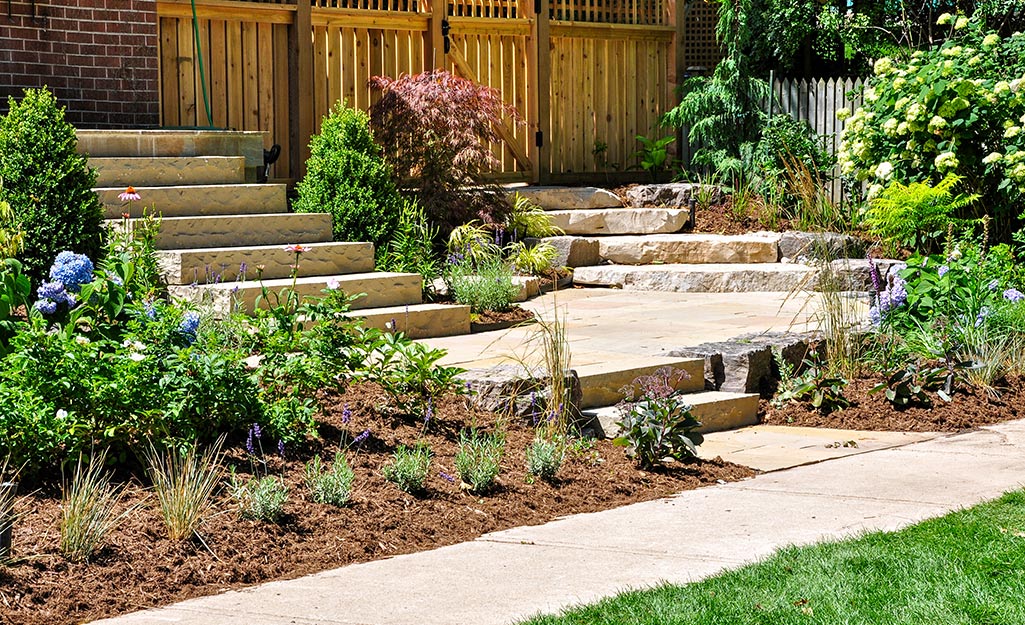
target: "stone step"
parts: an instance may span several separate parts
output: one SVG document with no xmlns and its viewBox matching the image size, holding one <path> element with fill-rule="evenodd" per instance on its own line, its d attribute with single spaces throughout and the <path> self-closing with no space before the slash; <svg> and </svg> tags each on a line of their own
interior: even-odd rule
<svg viewBox="0 0 1025 625">
<path fill-rule="evenodd" d="M 507 194 L 510 202 L 514 201 L 515 194 L 525 197 L 535 204 L 546 210 L 563 210 L 609 208 L 620 207 L 624 204 L 617 195 L 607 190 L 593 187 L 530 186 L 524 187 L 507 188 Z"/>
<path fill-rule="evenodd" d="M 218 184 L 233 184 L 245 182 L 245 158 L 240 156 L 198 156 L 194 157 L 95 157 L 89 159 L 89 165 L 97 169 L 97 185 L 104 187 L 144 187 L 171 186 L 187 184 L 201 185 Z"/>
<path fill-rule="evenodd" d="M 313 296 L 319 297 L 330 284 L 350 295 L 366 294 L 352 302 L 352 309 L 365 309 L 420 304 L 422 300 L 422 278 L 417 274 L 384 272 L 374 272 L 331 276 L 310 276 L 296 278 L 294 290 L 301 298 Z M 272 306 L 280 296 L 284 300 L 283 291 L 292 288 L 292 278 L 279 278 L 260 281 L 253 280 L 204 284 L 168 286 L 170 294 L 209 308 L 217 315 L 225 315 L 233 311 L 253 313 L 258 298 L 266 288 Z M 261 302 L 262 307 L 268 306 L 267 302 Z"/>
<path fill-rule="evenodd" d="M 287 212 L 286 184 L 217 184 L 205 185 L 134 187 L 141 199 L 134 202 L 130 208 L 133 217 L 140 217 L 145 209 L 151 214 L 166 217 L 190 217 L 194 216 L 266 214 Z M 116 219 L 129 209 L 128 205 L 117 197 L 126 190 L 120 187 L 103 187 L 95 189 L 104 208 L 106 219 Z"/>
<path fill-rule="evenodd" d="M 376 308 L 350 311 L 346 316 L 363 318 L 365 327 L 401 332 L 414 339 L 420 339 L 470 334 L 470 306 L 430 303 Z"/>
<path fill-rule="evenodd" d="M 636 378 L 652 374 L 660 368 L 669 367 L 686 371 L 688 375 L 679 380 L 676 385 L 676 389 L 687 393 L 704 389 L 704 360 L 700 358 L 680 358 L 645 356 L 625 356 L 613 362 L 604 362 L 574 366 L 580 380 L 583 394 L 581 408 L 591 408 L 612 405 L 624 399 L 621 389 L 625 386 L 631 385 Z"/>
<path fill-rule="evenodd" d="M 683 397 L 691 407 L 691 414 L 703 423 L 697 431 L 703 433 L 730 430 L 758 423 L 759 395 L 755 394 L 717 391 L 702 391 L 687 394 Z M 621 430 L 617 424 L 622 418 L 622 409 L 617 406 L 606 406 L 582 411 L 586 417 L 590 417 L 600 425 L 602 431 L 608 439 L 619 435 Z"/>
<path fill-rule="evenodd" d="M 257 169 L 263 166 L 263 152 L 266 133 L 261 131 L 199 130 L 169 130 L 163 129 L 141 130 L 88 130 L 78 129 L 76 133 L 78 141 L 77 152 L 94 157 L 180 157 L 203 156 L 241 156 L 245 157 L 246 181 L 255 181 Z"/>
<path fill-rule="evenodd" d="M 265 279 L 287 278 L 291 275 L 295 254 L 284 249 L 283 245 L 266 245 L 262 246 L 203 248 L 159 251 L 158 256 L 161 272 L 168 285 L 182 285 L 195 283 L 228 282 L 261 276 Z M 310 250 L 300 255 L 298 275 L 302 277 L 372 272 L 374 268 L 374 252 L 372 242 L 329 242 L 306 246 Z"/>
<path fill-rule="evenodd" d="M 162 250 L 201 249 L 216 247 L 229 247 L 323 243 L 332 241 L 332 216 L 327 213 L 313 213 L 303 214 L 282 213 L 276 214 L 233 215 L 229 216 L 167 217 L 161 220 L 155 247 Z M 109 224 L 116 228 L 124 227 L 122 220 L 110 220 Z M 129 224 L 135 224 L 140 220 L 132 219 Z"/>
<path fill-rule="evenodd" d="M 598 209 L 552 210 L 547 212 L 552 224 L 563 230 L 567 235 L 611 235 L 671 233 L 679 231 L 688 223 L 689 211 L 684 208 L 608 208 Z"/>
<path fill-rule="evenodd" d="M 677 264 L 632 266 L 622 265 L 603 265 L 577 268 L 574 273 L 574 285 L 613 287 L 631 290 L 728 293 L 743 292 L 788 292 L 802 290 L 813 290 L 816 286 L 817 269 L 805 265 L 773 263 L 758 263 L 754 264 Z"/>
<path fill-rule="evenodd" d="M 741 235 L 691 234 L 660 234 L 641 236 L 616 236 L 595 238 L 598 244 L 600 258 L 620 265 L 668 264 L 774 263 L 778 262 L 780 234 L 776 233 L 761 232 Z"/>
</svg>

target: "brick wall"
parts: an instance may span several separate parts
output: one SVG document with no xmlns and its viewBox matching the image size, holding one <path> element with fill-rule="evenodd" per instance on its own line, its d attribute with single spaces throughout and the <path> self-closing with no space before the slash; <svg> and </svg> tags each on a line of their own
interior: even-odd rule
<svg viewBox="0 0 1025 625">
<path fill-rule="evenodd" d="M 20 98 L 23 88 L 47 85 L 67 109 L 69 121 L 81 128 L 155 127 L 159 122 L 158 52 L 156 0 L 0 0 L 0 110 L 6 110 L 8 95 Z"/>
</svg>

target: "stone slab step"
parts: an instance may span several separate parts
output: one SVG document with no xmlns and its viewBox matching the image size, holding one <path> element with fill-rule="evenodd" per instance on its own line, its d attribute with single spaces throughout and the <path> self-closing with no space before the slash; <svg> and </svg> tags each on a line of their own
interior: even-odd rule
<svg viewBox="0 0 1025 625">
<path fill-rule="evenodd" d="M 350 311 L 346 316 L 363 318 L 366 327 L 402 332 L 414 339 L 432 338 L 470 334 L 470 306 L 430 303 L 387 307 Z"/>
<path fill-rule="evenodd" d="M 263 167 L 263 152 L 266 133 L 261 131 L 199 130 L 175 130 L 163 129 L 141 130 L 88 130 L 78 129 L 76 133 L 78 141 L 77 152 L 94 157 L 180 157 L 203 156 L 241 156 L 245 158 L 246 180 L 255 181 L 257 168 Z"/>
<path fill-rule="evenodd" d="M 677 390 L 685 392 L 694 392 L 704 389 L 704 360 L 691 358 L 675 358 L 644 356 L 625 356 L 613 362 L 606 362 L 574 366 L 580 379 L 583 394 L 581 408 L 591 408 L 613 405 L 624 399 L 621 389 L 630 384 L 638 377 L 652 374 L 663 366 L 686 371 L 688 375 L 680 379 L 676 385 Z"/>
<path fill-rule="evenodd" d="M 535 204 L 546 210 L 566 210 L 622 207 L 623 203 L 617 195 L 605 189 L 589 187 L 536 186 L 526 187 L 509 188 L 507 192 L 509 201 L 513 201 L 516 194 L 527 198 Z"/>
<path fill-rule="evenodd" d="M 166 217 L 178 217 L 283 213 L 287 212 L 286 184 L 217 184 L 213 185 L 199 185 L 134 187 L 141 199 L 133 203 L 130 209 L 133 217 L 141 216 L 144 210 L 152 214 Z M 95 188 L 104 208 L 106 219 L 117 219 L 130 208 L 117 197 L 125 191 L 125 186 Z"/>
<path fill-rule="evenodd" d="M 610 235 L 671 233 L 679 231 L 688 223 L 689 211 L 684 208 L 608 208 L 603 209 L 552 210 L 547 212 L 552 224 L 560 228 L 568 235 Z"/>
<path fill-rule="evenodd" d="M 729 293 L 742 292 L 788 292 L 800 290 L 813 290 L 816 286 L 816 269 L 805 265 L 772 263 L 751 264 L 677 264 L 632 266 L 622 265 L 605 265 L 577 268 L 574 273 L 574 283 L 578 285 L 612 287 L 632 290 Z"/>
<path fill-rule="evenodd" d="M 245 158 L 240 156 L 198 156 L 194 157 L 95 157 L 89 159 L 89 165 L 97 169 L 97 185 L 104 187 L 141 187 L 170 186 L 188 184 L 202 185 L 217 184 L 232 184 L 245 182 Z"/>
<path fill-rule="evenodd" d="M 352 309 L 363 309 L 420 304 L 422 300 L 422 278 L 417 274 L 386 272 L 372 272 L 331 276 L 298 277 L 295 282 L 295 292 L 301 297 L 320 296 L 330 283 L 348 294 L 366 294 L 352 302 Z M 170 294 L 209 308 L 217 315 L 225 315 L 234 310 L 251 314 L 255 309 L 256 301 L 266 287 L 272 305 L 283 290 L 293 287 L 291 277 L 258 281 L 254 280 L 205 284 L 168 286 Z"/>
<path fill-rule="evenodd" d="M 313 213 L 303 214 L 282 213 L 276 214 L 182 217 L 162 218 L 155 246 L 162 250 L 171 250 L 268 245 L 283 245 L 295 243 L 312 244 L 332 241 L 332 216 L 327 213 Z M 109 224 L 116 228 L 123 227 L 121 220 L 110 220 Z M 130 226 L 138 221 L 134 219 L 129 222 Z"/>
<path fill-rule="evenodd" d="M 761 232 L 741 235 L 691 234 L 659 234 L 643 236 L 617 236 L 596 238 L 601 259 L 624 265 L 638 265 L 658 263 L 665 264 L 768 263 L 776 263 L 779 258 L 779 247 L 780 233 Z"/>
<path fill-rule="evenodd" d="M 714 391 L 703 391 L 687 394 L 684 399 L 692 406 L 691 413 L 703 424 L 697 431 L 703 433 L 730 430 L 758 423 L 759 395 L 755 394 Z M 622 411 L 617 405 L 583 410 L 584 415 L 596 421 L 607 438 L 615 438 L 621 431 L 617 424 L 622 418 Z"/>
<path fill-rule="evenodd" d="M 283 245 L 266 245 L 262 246 L 204 248 L 160 251 L 157 256 L 161 272 L 168 285 L 183 285 L 195 283 L 228 282 L 261 276 L 265 279 L 287 278 L 291 276 L 295 254 L 284 249 Z M 306 246 L 309 250 L 300 256 L 298 276 L 318 276 L 372 272 L 374 268 L 374 255 L 373 244 L 368 242 L 329 242 Z"/>
</svg>

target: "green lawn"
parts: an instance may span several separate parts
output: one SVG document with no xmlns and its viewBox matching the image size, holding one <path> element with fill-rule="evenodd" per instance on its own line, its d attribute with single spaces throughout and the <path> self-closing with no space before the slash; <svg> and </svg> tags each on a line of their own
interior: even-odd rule
<svg viewBox="0 0 1025 625">
<path fill-rule="evenodd" d="M 528 622 L 532 625 L 577 624 L 685 624 L 690 625 L 795 624 L 1020 625 L 1025 624 L 1025 491 L 1019 491 L 985 504 L 916 525 L 894 533 L 875 533 L 842 542 L 784 549 L 766 561 L 686 586 L 663 586 L 656 589 L 626 593 L 589 606 L 571 610 L 562 616 L 539 617 Z"/>
</svg>

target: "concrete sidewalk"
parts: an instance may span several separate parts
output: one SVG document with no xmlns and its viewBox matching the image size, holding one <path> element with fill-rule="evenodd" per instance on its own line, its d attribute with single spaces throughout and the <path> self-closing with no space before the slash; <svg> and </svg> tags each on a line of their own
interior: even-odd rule
<svg viewBox="0 0 1025 625">
<path fill-rule="evenodd" d="M 663 581 L 685 583 L 767 556 L 781 546 L 850 536 L 866 530 L 891 530 L 998 496 L 1025 483 L 1025 421 L 1019 421 L 762 475 L 747 481 L 685 492 L 674 497 L 592 514 L 576 515 L 542 525 L 494 533 L 468 543 L 334 570 L 295 580 L 274 583 L 103 621 L 119 625 L 185 623 L 193 625 L 347 624 L 351 625 L 502 624 Z"/>
</svg>

